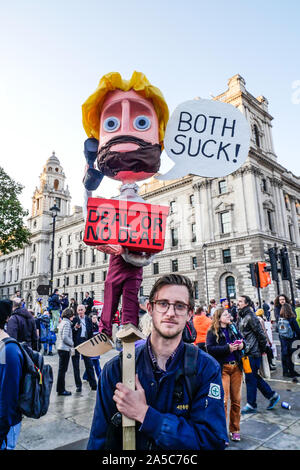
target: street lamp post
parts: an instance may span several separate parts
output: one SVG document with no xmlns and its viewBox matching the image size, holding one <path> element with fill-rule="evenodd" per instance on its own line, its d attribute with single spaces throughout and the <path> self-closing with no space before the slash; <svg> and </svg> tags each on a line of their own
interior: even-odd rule
<svg viewBox="0 0 300 470">
<path fill-rule="evenodd" d="M 203 243 L 202 248 L 204 252 L 204 259 L 205 275 L 206 289 L 207 305 L 209 305 L 209 300 L 208 285 L 207 268 L 207 264 L 206 255 L 207 245 Z"/>
<path fill-rule="evenodd" d="M 50 294 L 52 293 L 53 289 L 54 266 L 54 251 L 55 231 L 55 225 L 57 214 L 60 210 L 59 207 L 56 206 L 56 202 L 55 202 L 53 207 L 50 208 L 50 210 L 52 214 L 52 243 L 51 247 L 52 251 L 51 258 L 51 270 L 49 286 L 50 286 Z"/>
</svg>

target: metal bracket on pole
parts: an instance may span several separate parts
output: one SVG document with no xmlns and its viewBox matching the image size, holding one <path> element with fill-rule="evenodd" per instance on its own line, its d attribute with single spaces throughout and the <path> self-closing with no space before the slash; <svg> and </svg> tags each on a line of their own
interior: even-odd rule
<svg viewBox="0 0 300 470">
<path fill-rule="evenodd" d="M 132 390 L 135 390 L 135 341 L 145 338 L 141 331 L 132 324 L 127 324 L 116 335 L 118 339 L 122 341 L 123 346 L 122 363 L 122 383 Z M 135 421 L 126 417 L 127 416 L 122 415 L 123 441 L 123 450 L 136 450 Z"/>
</svg>

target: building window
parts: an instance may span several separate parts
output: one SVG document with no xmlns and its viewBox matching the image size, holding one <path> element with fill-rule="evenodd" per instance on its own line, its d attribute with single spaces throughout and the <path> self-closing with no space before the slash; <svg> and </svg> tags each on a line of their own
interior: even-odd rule
<svg viewBox="0 0 300 470">
<path fill-rule="evenodd" d="M 83 262 L 83 252 L 81 248 L 78 252 L 78 265 L 81 266 L 82 266 Z"/>
<path fill-rule="evenodd" d="M 178 245 L 178 232 L 177 228 L 173 228 L 172 230 L 171 228 L 171 246 L 174 247 Z"/>
<path fill-rule="evenodd" d="M 57 278 L 57 287 L 61 286 L 60 285 L 60 278 Z"/>
<path fill-rule="evenodd" d="M 68 237 L 68 244 L 72 243 L 71 242 L 71 234 L 69 234 Z"/>
<path fill-rule="evenodd" d="M 153 263 L 153 274 L 159 274 L 159 264 L 160 263 L 157 262 Z"/>
<path fill-rule="evenodd" d="M 57 190 L 58 190 L 59 185 L 59 181 L 57 179 L 55 180 L 54 181 L 54 189 Z"/>
<path fill-rule="evenodd" d="M 291 224 L 290 223 L 288 227 L 289 229 L 289 233 L 290 241 L 294 242 L 292 241 L 294 241 L 293 225 Z"/>
<path fill-rule="evenodd" d="M 66 286 L 69 286 L 69 278 L 67 275 L 65 278 L 65 282 Z"/>
<path fill-rule="evenodd" d="M 193 285 L 194 289 L 194 296 L 195 300 L 199 299 L 199 294 L 198 281 L 194 281 Z"/>
<path fill-rule="evenodd" d="M 228 211 L 220 214 L 221 224 L 221 231 L 223 234 L 230 233 L 231 231 L 231 227 L 230 212 Z"/>
<path fill-rule="evenodd" d="M 230 249 L 226 249 L 222 251 L 223 255 L 223 261 L 224 265 L 226 263 L 231 263 L 231 253 Z"/>
<path fill-rule="evenodd" d="M 60 271 L 62 267 L 62 257 L 59 257 L 58 260 L 58 271 Z"/>
<path fill-rule="evenodd" d="M 95 282 L 95 274 L 93 271 L 90 275 L 90 281 L 91 283 Z"/>
<path fill-rule="evenodd" d="M 31 261 L 31 274 L 34 274 L 35 266 L 35 261 Z"/>
<path fill-rule="evenodd" d="M 78 275 L 76 275 L 75 278 L 74 282 L 76 286 L 77 284 L 78 286 Z"/>
<path fill-rule="evenodd" d="M 60 237 L 59 240 L 58 246 L 61 247 L 62 245 L 62 237 Z"/>
<path fill-rule="evenodd" d="M 290 206 L 289 197 L 287 194 L 284 196 L 285 202 L 285 206 L 287 210 L 290 210 Z"/>
<path fill-rule="evenodd" d="M 104 253 L 103 260 L 105 262 L 107 262 L 108 258 L 108 254 L 106 253 Z"/>
<path fill-rule="evenodd" d="M 267 218 L 268 226 L 269 230 L 273 231 L 273 226 L 272 215 L 272 211 L 268 210 L 267 211 Z"/>
<path fill-rule="evenodd" d="M 227 184 L 226 180 L 222 180 L 218 182 L 219 190 L 219 194 L 223 194 L 227 192 Z"/>
<path fill-rule="evenodd" d="M 70 268 L 71 266 L 71 254 L 67 254 L 67 268 Z"/>
<path fill-rule="evenodd" d="M 55 202 L 57 207 L 60 209 L 61 207 L 61 198 L 55 198 Z"/>
<path fill-rule="evenodd" d="M 299 255 L 295 255 L 296 263 L 296 267 L 299 268 L 300 266 L 299 259 Z"/>
<path fill-rule="evenodd" d="M 189 201 L 191 206 L 194 207 L 194 194 L 191 194 L 189 197 Z"/>
<path fill-rule="evenodd" d="M 170 204 L 170 214 L 174 213 L 176 209 L 176 203 L 175 201 L 171 201 Z"/>
<path fill-rule="evenodd" d="M 195 256 L 196 257 L 192 257 L 192 268 L 194 271 L 197 267 L 198 266 L 197 261 L 197 257 Z"/>
<path fill-rule="evenodd" d="M 177 272 L 178 270 L 178 259 L 174 259 L 173 261 L 172 259 L 172 272 Z"/>
<path fill-rule="evenodd" d="M 237 298 L 236 297 L 235 280 L 233 276 L 228 276 L 226 279 L 226 290 L 227 298 L 229 299 L 233 298 Z"/>
<path fill-rule="evenodd" d="M 106 279 L 107 274 L 107 270 L 104 270 L 103 273 L 103 281 L 107 280 Z"/>
<path fill-rule="evenodd" d="M 260 141 L 258 128 L 256 124 L 254 124 L 253 128 L 255 140 L 255 142 L 258 148 L 259 146 L 260 148 Z"/>
<path fill-rule="evenodd" d="M 93 249 L 92 247 L 91 254 L 91 262 L 93 265 L 96 261 L 96 249 Z"/>
<path fill-rule="evenodd" d="M 197 224 L 193 223 L 191 225 L 192 238 L 191 239 L 192 242 L 196 242 L 196 225 Z"/>
<path fill-rule="evenodd" d="M 264 177 L 262 180 L 262 190 L 265 192 L 267 192 L 267 181 Z"/>
<path fill-rule="evenodd" d="M 78 293 L 76 292 L 75 291 L 74 296 L 77 303 L 78 300 Z"/>
<path fill-rule="evenodd" d="M 79 238 L 81 242 L 83 239 L 83 231 L 80 231 L 79 234 Z"/>
<path fill-rule="evenodd" d="M 81 284 L 84 284 L 84 275 L 81 275 Z"/>
<path fill-rule="evenodd" d="M 34 254 L 36 251 L 36 246 L 37 245 L 33 244 L 32 251 Z"/>
<path fill-rule="evenodd" d="M 80 294 L 81 304 L 83 302 L 84 294 L 82 291 Z"/>
</svg>

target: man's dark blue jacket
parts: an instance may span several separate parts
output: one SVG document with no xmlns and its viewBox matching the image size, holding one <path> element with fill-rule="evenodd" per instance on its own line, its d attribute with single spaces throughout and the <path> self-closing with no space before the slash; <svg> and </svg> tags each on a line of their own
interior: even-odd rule
<svg viewBox="0 0 300 470">
<path fill-rule="evenodd" d="M 144 421 L 140 426 L 136 435 L 136 450 L 163 449 L 177 450 L 188 449 L 196 450 L 225 449 L 225 441 L 228 441 L 224 408 L 224 392 L 222 386 L 220 367 L 217 361 L 203 351 L 199 350 L 196 370 L 197 374 L 197 385 L 193 400 L 190 404 L 185 382 L 183 386 L 183 398 L 181 403 L 174 403 L 173 396 L 176 372 L 179 368 L 183 368 L 184 348 L 180 347 L 163 376 L 157 382 L 154 376 L 152 362 L 146 345 L 141 347 L 142 351 L 138 357 L 136 369 L 140 382 L 145 391 L 147 404 L 149 405 Z M 116 383 L 121 382 L 120 361 L 118 356 L 105 364 L 98 385 L 97 398 L 88 446 L 88 450 L 94 450 L 105 449 L 106 434 L 108 425 L 112 416 L 118 411 L 112 397 L 114 393 Z"/>
<path fill-rule="evenodd" d="M 4 345 L 1 341 L 0 350 L 0 448 L 3 441 L 6 437 L 10 427 L 19 423 L 22 419 L 22 415 L 18 407 L 19 394 L 22 375 L 22 369 L 24 360 L 21 350 L 17 344 L 11 343 Z"/>
</svg>

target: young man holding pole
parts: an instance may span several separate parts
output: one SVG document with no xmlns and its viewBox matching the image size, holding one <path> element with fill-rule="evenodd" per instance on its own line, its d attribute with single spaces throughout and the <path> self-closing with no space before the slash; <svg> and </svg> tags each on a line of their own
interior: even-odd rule
<svg viewBox="0 0 300 470">
<path fill-rule="evenodd" d="M 121 382 L 122 375 L 119 357 L 115 357 L 105 365 L 99 381 L 97 399 L 88 446 L 88 450 L 113 449 L 112 444 L 121 446 L 116 441 L 121 434 L 117 430 L 117 417 L 121 413 L 126 417 L 136 422 L 136 450 L 183 449 L 224 449 L 228 440 L 224 408 L 224 395 L 219 364 L 209 355 L 192 345 L 185 345 L 182 340 L 182 333 L 186 323 L 191 317 L 194 305 L 192 284 L 187 277 L 171 274 L 158 279 L 152 289 L 147 307 L 153 323 L 153 329 L 145 344 L 139 347 L 136 352 L 136 390 L 131 390 Z M 193 373 L 187 376 L 187 349 L 194 359 L 188 364 Z"/>
</svg>

